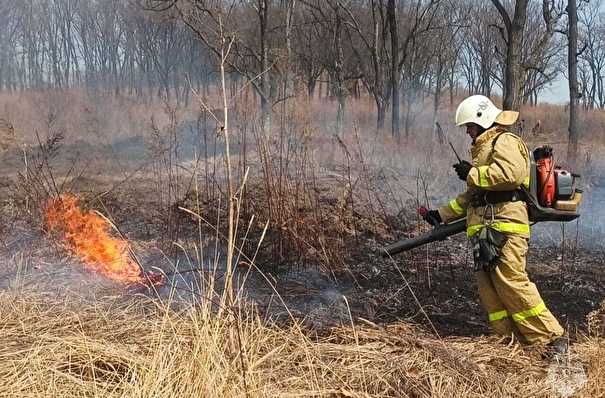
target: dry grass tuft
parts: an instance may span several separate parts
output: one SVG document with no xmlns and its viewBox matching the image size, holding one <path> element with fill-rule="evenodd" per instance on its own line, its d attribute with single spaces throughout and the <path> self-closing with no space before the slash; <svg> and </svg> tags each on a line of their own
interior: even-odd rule
<svg viewBox="0 0 605 398">
<path fill-rule="evenodd" d="M 44 396 L 139 397 L 438 397 L 551 397 L 557 394 L 548 384 L 549 363 L 541 360 L 539 351 L 507 343 L 506 339 L 488 338 L 460 338 L 440 340 L 405 322 L 381 326 L 369 322 L 335 328 L 320 336 L 305 331 L 297 324 L 278 327 L 262 323 L 251 314 L 238 320 L 243 349 L 237 351 L 229 343 L 234 319 L 213 316 L 203 308 L 192 308 L 178 312 L 169 311 L 166 304 L 141 295 L 98 297 L 92 301 L 68 295 L 58 299 L 56 293 L 21 288 L 0 293 L 1 323 L 0 343 L 1 377 L 0 395 L 4 397 Z M 581 396 L 599 396 L 603 391 L 605 349 L 600 339 L 586 339 L 573 346 L 573 352 L 583 362 L 588 378 Z"/>
</svg>

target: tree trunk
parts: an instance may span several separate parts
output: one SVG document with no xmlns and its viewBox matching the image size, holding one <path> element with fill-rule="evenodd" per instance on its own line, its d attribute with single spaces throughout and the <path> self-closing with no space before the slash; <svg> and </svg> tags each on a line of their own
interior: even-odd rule
<svg viewBox="0 0 605 398">
<path fill-rule="evenodd" d="M 437 119 L 439 109 L 441 102 L 441 92 L 443 84 L 443 73 L 442 66 L 441 57 L 439 56 L 438 68 L 435 85 L 435 90 L 433 106 L 433 132 L 436 132 L 436 128 L 438 120 Z M 440 143 L 445 143 L 444 138 L 440 132 L 437 133 L 437 138 Z"/>
<path fill-rule="evenodd" d="M 392 113 L 391 134 L 394 136 L 399 136 L 399 108 L 400 104 L 399 93 L 399 48 L 396 15 L 395 0 L 388 0 L 387 11 L 387 16 L 390 30 L 391 48 L 391 75 L 392 97 Z"/>
<path fill-rule="evenodd" d="M 261 106 L 262 124 L 265 136 L 268 137 L 270 128 L 270 113 L 269 104 L 270 86 L 268 70 L 269 66 L 267 27 L 268 17 L 268 9 L 267 0 L 258 0 L 258 11 L 260 28 L 261 76 L 260 74 L 261 84 L 261 94 L 260 92 Z"/>
<path fill-rule="evenodd" d="M 508 32 L 508 44 L 507 53 L 505 93 L 503 105 L 503 109 L 508 110 L 520 110 L 522 99 L 522 89 L 524 78 L 524 71 L 522 63 L 522 54 L 523 34 L 527 13 L 528 0 L 516 0 L 515 11 L 511 26 Z"/>
<path fill-rule="evenodd" d="M 506 71 L 505 74 L 503 110 L 519 110 L 521 106 L 522 94 L 522 90 L 524 79 L 524 69 L 522 63 L 522 49 L 524 28 L 527 17 L 527 9 L 529 0 L 516 0 L 514 14 L 512 22 L 507 12 L 499 0 L 491 0 L 499 12 L 506 28 L 508 41 L 507 46 Z"/>
<path fill-rule="evenodd" d="M 569 20 L 568 25 L 568 63 L 570 102 L 570 110 L 569 133 L 568 149 L 567 153 L 569 161 L 574 161 L 577 157 L 579 129 L 578 130 L 579 108 L 579 97 L 577 73 L 577 64 L 578 20 L 576 0 L 569 0 L 567 9 Z"/>
<path fill-rule="evenodd" d="M 380 130 L 384 128 L 386 117 L 386 107 L 384 101 L 383 101 L 381 96 L 375 96 L 375 99 L 377 107 L 377 129 Z"/>
<path fill-rule="evenodd" d="M 342 45 L 342 31 L 343 27 L 340 6 L 341 8 L 340 0 L 337 0 L 334 7 L 335 17 L 334 37 L 337 54 L 337 59 L 335 64 L 336 82 L 337 87 L 334 89 L 338 99 L 337 124 L 336 128 L 337 130 L 337 135 L 342 138 L 344 129 L 343 126 L 344 122 L 345 102 L 344 75 L 344 55 Z"/>
</svg>

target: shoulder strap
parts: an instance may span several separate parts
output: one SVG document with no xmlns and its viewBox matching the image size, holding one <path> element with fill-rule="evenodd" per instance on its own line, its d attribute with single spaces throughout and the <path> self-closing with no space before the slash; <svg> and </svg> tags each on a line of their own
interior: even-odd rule
<svg viewBox="0 0 605 398">
<path fill-rule="evenodd" d="M 506 132 L 502 132 L 496 135 L 496 136 L 492 142 L 492 154 L 495 148 L 496 143 L 499 137 L 504 134 L 509 133 L 505 131 Z"/>
</svg>

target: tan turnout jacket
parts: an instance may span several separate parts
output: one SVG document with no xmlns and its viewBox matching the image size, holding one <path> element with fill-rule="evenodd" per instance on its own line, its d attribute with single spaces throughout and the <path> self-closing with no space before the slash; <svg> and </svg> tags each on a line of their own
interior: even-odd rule
<svg viewBox="0 0 605 398">
<path fill-rule="evenodd" d="M 467 180 L 467 191 L 458 195 L 455 199 L 439 209 L 440 216 L 446 223 L 467 217 L 467 235 L 472 237 L 486 221 L 491 221 L 491 211 L 489 207 L 473 207 L 469 205 L 471 192 L 479 193 L 483 191 L 510 191 L 518 188 L 523 184 L 529 185 L 530 166 L 529 153 L 524 142 L 517 136 L 509 132 L 506 126 L 496 125 L 477 137 L 475 145 L 471 150 L 473 167 L 470 171 Z M 493 208 L 494 212 L 493 228 L 509 234 L 525 237 L 530 237 L 530 230 L 526 203 L 522 201 L 495 204 Z"/>
</svg>

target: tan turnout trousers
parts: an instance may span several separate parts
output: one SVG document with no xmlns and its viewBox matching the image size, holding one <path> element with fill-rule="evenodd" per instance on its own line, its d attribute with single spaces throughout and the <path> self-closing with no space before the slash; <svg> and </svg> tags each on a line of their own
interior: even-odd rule
<svg viewBox="0 0 605 398">
<path fill-rule="evenodd" d="M 495 333 L 503 335 L 509 335 L 514 334 L 520 341 L 532 344 L 547 344 L 563 334 L 564 330 L 554 316 L 546 307 L 535 285 L 529 279 L 525 269 L 528 246 L 528 238 L 515 236 L 510 236 L 504 247 L 496 270 L 492 272 L 479 271 L 475 273 L 480 297 L 484 307 L 488 314 L 491 325 Z"/>
</svg>

